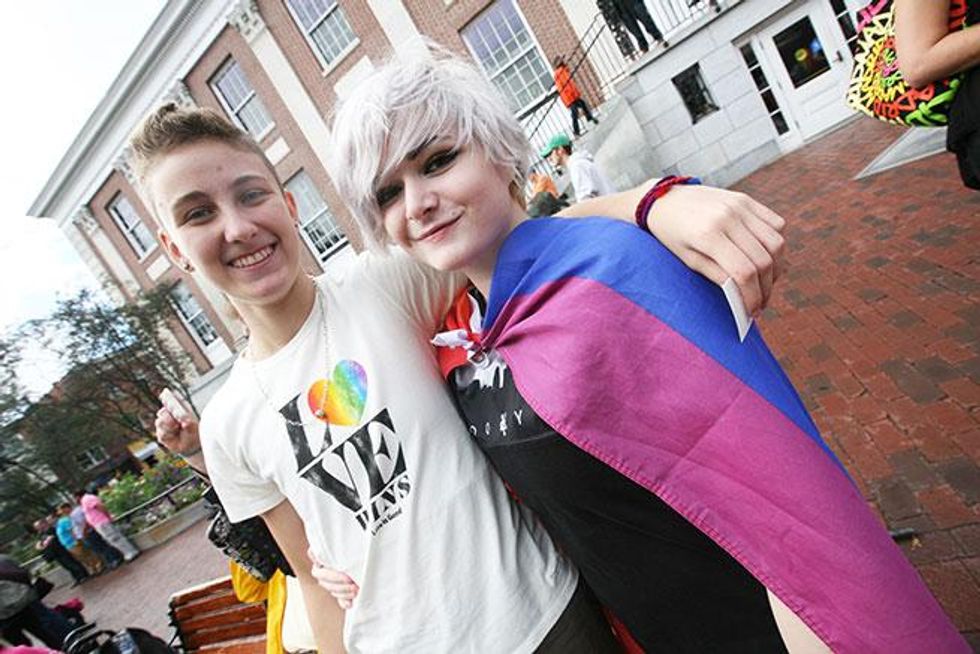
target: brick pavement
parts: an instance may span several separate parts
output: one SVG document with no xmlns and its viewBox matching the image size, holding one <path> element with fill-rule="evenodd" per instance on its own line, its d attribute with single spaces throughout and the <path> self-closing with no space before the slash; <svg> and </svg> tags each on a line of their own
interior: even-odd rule
<svg viewBox="0 0 980 654">
<path fill-rule="evenodd" d="M 149 550 L 133 561 L 74 588 L 60 588 L 52 592 L 46 601 L 51 606 L 73 597 L 81 598 L 86 606 L 84 613 L 88 620 L 97 622 L 100 628 L 115 630 L 133 626 L 143 628 L 169 641 L 172 634 L 167 613 L 168 599 L 173 592 L 214 578 L 228 574 L 226 559 L 205 537 L 206 521 L 200 521 L 165 544 Z"/>
<path fill-rule="evenodd" d="M 956 624 L 980 651 L 980 308 L 980 194 L 961 187 L 951 155 L 938 155 L 860 180 L 851 179 L 903 131 L 870 119 L 859 119 L 740 181 L 737 187 L 770 206 L 786 218 L 791 266 L 761 324 L 770 344 L 796 384 L 828 442 L 854 476 L 865 496 L 891 529 L 913 528 L 917 535 L 902 546 Z"/>
</svg>

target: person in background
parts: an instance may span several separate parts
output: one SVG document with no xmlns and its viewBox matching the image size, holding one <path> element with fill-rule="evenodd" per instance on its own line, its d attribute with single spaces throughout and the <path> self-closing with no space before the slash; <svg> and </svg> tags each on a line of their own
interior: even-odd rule
<svg viewBox="0 0 980 654">
<path fill-rule="evenodd" d="M 587 103 L 582 97 L 580 92 L 572 77 L 571 73 L 562 56 L 558 55 L 553 59 L 555 84 L 563 104 L 569 109 L 572 121 L 573 131 L 576 137 L 580 136 L 579 112 L 581 111 L 587 119 L 597 125 L 598 121 L 592 114 Z"/>
<path fill-rule="evenodd" d="M 551 138 L 545 148 L 540 151 L 540 156 L 548 160 L 552 165 L 568 171 L 571 183 L 574 189 L 576 201 L 580 202 L 587 199 L 615 193 L 615 189 L 598 167 L 589 152 L 582 150 L 573 151 L 573 146 L 570 138 L 565 133 L 559 133 Z"/>
<path fill-rule="evenodd" d="M 90 576 L 87 571 L 64 547 L 55 535 L 50 516 L 36 521 L 33 526 L 40 538 L 35 544 L 35 548 L 45 561 L 56 563 L 68 571 L 74 580 L 74 586 L 81 583 Z"/>
<path fill-rule="evenodd" d="M 55 530 L 56 536 L 61 545 L 79 562 L 85 567 L 89 575 L 96 575 L 104 571 L 105 565 L 102 559 L 93 552 L 86 548 L 84 544 L 74 536 L 72 520 L 70 516 L 71 510 L 71 504 L 65 503 L 58 508 L 58 518 L 55 523 Z"/>
<path fill-rule="evenodd" d="M 968 188 L 980 190 L 980 26 L 980 0 L 967 0 L 966 28 L 950 32 L 948 25 L 950 17 L 950 0 L 923 2 L 915 0 L 895 0 L 895 29 L 899 68 L 906 82 L 914 87 L 921 87 L 937 80 L 959 74 L 964 75 L 950 110 L 947 132 L 947 149 L 956 155 L 962 181 Z"/>
<path fill-rule="evenodd" d="M 84 510 L 80 503 L 81 497 L 85 494 L 81 491 L 77 491 L 74 495 L 76 502 L 69 515 L 72 525 L 73 534 L 77 540 L 81 542 L 103 560 L 110 570 L 117 568 L 123 561 L 122 554 L 117 550 L 106 543 L 87 521 Z"/>
<path fill-rule="evenodd" d="M 636 40 L 640 51 L 645 54 L 649 51 L 649 44 L 643 33 L 641 25 L 655 42 L 666 48 L 670 46 L 660 31 L 646 7 L 643 0 L 613 0 L 613 4 L 620 17 L 623 24 L 632 34 Z"/>
<path fill-rule="evenodd" d="M 5 640 L 14 645 L 31 645 L 30 640 L 24 635 L 25 631 L 44 642 L 50 648 L 61 649 L 64 639 L 71 630 L 71 626 L 63 616 L 43 604 L 40 600 L 31 580 L 30 573 L 11 558 L 0 554 L 0 632 Z"/>
<path fill-rule="evenodd" d="M 113 521 L 112 517 L 102 502 L 99 496 L 90 492 L 80 495 L 79 504 L 82 509 L 87 522 L 107 544 L 122 554 L 124 560 L 128 562 L 136 558 L 140 553 L 139 549 L 125 536 L 121 530 Z"/>
</svg>

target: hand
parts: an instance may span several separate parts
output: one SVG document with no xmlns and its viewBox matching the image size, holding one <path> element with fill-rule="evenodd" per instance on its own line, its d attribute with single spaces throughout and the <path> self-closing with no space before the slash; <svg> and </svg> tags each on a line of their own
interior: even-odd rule
<svg viewBox="0 0 980 654">
<path fill-rule="evenodd" d="M 166 407 L 161 407 L 157 412 L 154 424 L 156 439 L 167 449 L 178 454 L 194 452 L 200 449 L 200 438 L 198 428 L 198 422 L 192 418 L 186 418 L 182 420 L 177 420 Z"/>
<path fill-rule="evenodd" d="M 692 269 L 720 285 L 730 276 L 737 284 L 747 311 L 755 317 L 768 304 L 774 282 L 785 269 L 785 243 L 781 233 L 785 227 L 785 220 L 773 211 L 743 193 L 696 185 L 676 185 L 653 205 L 648 220 L 651 233 Z"/>
<path fill-rule="evenodd" d="M 335 598 L 341 608 L 345 610 L 350 608 L 359 591 L 359 587 L 349 576 L 342 572 L 328 567 L 318 560 L 312 551 L 308 551 L 308 556 L 313 563 L 312 574 L 322 588 Z"/>
</svg>

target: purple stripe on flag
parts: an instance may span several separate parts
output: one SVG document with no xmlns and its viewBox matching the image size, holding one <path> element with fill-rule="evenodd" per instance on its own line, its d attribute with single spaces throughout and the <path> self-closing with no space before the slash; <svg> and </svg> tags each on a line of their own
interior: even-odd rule
<svg viewBox="0 0 980 654">
<path fill-rule="evenodd" d="M 504 356 L 524 397 L 550 425 L 578 445 L 655 493 L 719 543 L 805 621 L 836 652 L 956 652 L 969 650 L 919 577 L 848 478 L 831 458 L 787 417 L 706 354 L 637 305 L 596 281 L 573 278 L 547 284 L 530 294 L 509 299 L 483 341 Z"/>
</svg>

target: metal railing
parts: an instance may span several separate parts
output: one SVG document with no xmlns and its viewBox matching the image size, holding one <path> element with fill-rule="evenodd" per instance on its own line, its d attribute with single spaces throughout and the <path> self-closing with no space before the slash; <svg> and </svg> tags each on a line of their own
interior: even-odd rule
<svg viewBox="0 0 980 654">
<path fill-rule="evenodd" d="M 621 23 L 610 22 L 602 12 L 595 15 L 575 47 L 563 57 L 573 80 L 586 100 L 594 110 L 615 95 L 615 84 L 626 76 L 632 63 L 640 54 L 633 38 Z M 647 4 L 652 18 L 668 42 L 682 32 L 738 0 L 656 0 Z M 561 89 L 555 88 L 538 102 L 522 111 L 517 117 L 522 124 L 535 151 L 540 150 L 554 134 L 563 132 L 570 133 L 572 126 L 569 112 L 559 100 Z M 543 168 L 550 173 L 550 167 L 538 164 L 535 168 Z"/>
<path fill-rule="evenodd" d="M 174 514 L 178 510 L 183 508 L 173 496 L 182 491 L 196 486 L 204 490 L 208 483 L 196 475 L 192 474 L 180 481 L 159 494 L 131 509 L 115 517 L 114 522 L 122 527 L 123 531 L 131 536 L 131 528 L 137 519 L 146 515 L 150 516 L 149 524 Z M 24 562 L 23 566 L 36 575 L 42 574 L 50 567 L 58 567 L 54 564 L 49 564 L 39 555 Z"/>
<path fill-rule="evenodd" d="M 148 517 L 150 523 L 163 519 L 175 513 L 178 509 L 183 508 L 173 496 L 184 489 L 197 488 L 203 491 L 207 484 L 204 479 L 194 474 L 190 474 L 187 478 L 170 487 L 161 493 L 133 508 L 115 517 L 114 522 L 121 526 L 124 532 L 131 535 L 133 526 L 138 524 L 137 520 L 144 517 Z"/>
</svg>

